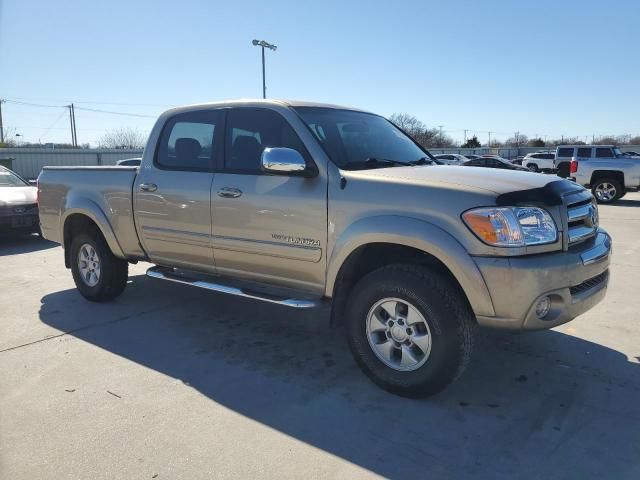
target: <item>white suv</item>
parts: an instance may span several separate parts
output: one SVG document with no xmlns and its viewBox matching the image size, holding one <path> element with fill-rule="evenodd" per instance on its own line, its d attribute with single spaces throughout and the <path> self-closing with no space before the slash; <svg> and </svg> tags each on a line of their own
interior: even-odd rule
<svg viewBox="0 0 640 480">
<path fill-rule="evenodd" d="M 532 153 L 525 156 L 522 162 L 522 166 L 523 166 L 534 172 L 545 171 L 551 171 L 555 169 L 555 153 Z"/>
</svg>

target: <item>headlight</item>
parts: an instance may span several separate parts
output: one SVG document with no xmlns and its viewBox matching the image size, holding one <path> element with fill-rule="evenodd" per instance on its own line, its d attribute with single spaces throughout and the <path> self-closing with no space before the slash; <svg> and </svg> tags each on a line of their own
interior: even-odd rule
<svg viewBox="0 0 640 480">
<path fill-rule="evenodd" d="M 546 210 L 535 207 L 486 207 L 467 211 L 462 216 L 465 223 L 476 236 L 489 245 L 505 247 L 513 247 L 554 243 L 557 239 L 557 229 L 551 216 Z"/>
</svg>

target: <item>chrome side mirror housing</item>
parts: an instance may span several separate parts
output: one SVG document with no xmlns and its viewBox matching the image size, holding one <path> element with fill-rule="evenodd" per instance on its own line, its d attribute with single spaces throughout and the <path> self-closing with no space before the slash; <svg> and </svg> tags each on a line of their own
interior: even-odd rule
<svg viewBox="0 0 640 480">
<path fill-rule="evenodd" d="M 264 149 L 261 158 L 262 169 L 266 172 L 278 175 L 286 175 L 310 177 L 317 174 L 316 170 L 308 167 L 302 155 L 296 150 L 288 148 L 274 147 L 269 147 Z"/>
</svg>

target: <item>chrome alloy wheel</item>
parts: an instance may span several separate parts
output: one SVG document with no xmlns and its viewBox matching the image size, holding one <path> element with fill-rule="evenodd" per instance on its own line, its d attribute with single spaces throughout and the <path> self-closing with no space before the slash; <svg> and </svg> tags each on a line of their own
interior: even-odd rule
<svg viewBox="0 0 640 480">
<path fill-rule="evenodd" d="M 430 329 L 423 315 L 412 305 L 407 301 L 396 298 L 384 298 L 373 305 L 368 314 L 366 322 L 366 332 L 368 341 L 375 355 L 387 366 L 397 371 L 411 371 L 420 368 L 427 360 L 431 351 L 432 339 Z"/>
<path fill-rule="evenodd" d="M 85 243 L 80 248 L 78 254 L 78 264 L 80 275 L 83 281 L 87 286 L 92 287 L 96 286 L 100 279 L 100 260 L 94 247 L 90 243 Z"/>
<path fill-rule="evenodd" d="M 599 201 L 606 202 L 610 201 L 614 199 L 617 193 L 616 187 L 612 184 L 608 182 L 603 182 L 597 185 L 594 192 L 596 197 Z"/>
</svg>

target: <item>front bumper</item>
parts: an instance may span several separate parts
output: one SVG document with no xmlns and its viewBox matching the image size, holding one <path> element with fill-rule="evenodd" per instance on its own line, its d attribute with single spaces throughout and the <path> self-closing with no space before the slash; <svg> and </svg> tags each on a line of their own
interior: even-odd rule
<svg viewBox="0 0 640 480">
<path fill-rule="evenodd" d="M 570 321 L 593 307 L 603 299 L 606 293 L 609 279 L 608 270 L 612 251 L 610 237 L 603 229 L 599 229 L 595 237 L 581 245 L 579 249 L 551 253 L 510 258 L 484 257 L 474 257 L 490 292 L 496 315 L 492 317 L 478 316 L 478 323 L 483 326 L 514 330 L 538 330 L 551 328 Z M 551 311 L 542 319 L 538 318 L 535 311 L 537 302 L 546 295 L 551 299 Z"/>
<path fill-rule="evenodd" d="M 33 233 L 39 231 L 39 220 L 38 211 L 37 208 L 24 211 L 19 213 L 11 212 L 10 213 L 0 212 L 0 235 L 7 235 L 23 233 Z"/>
</svg>

